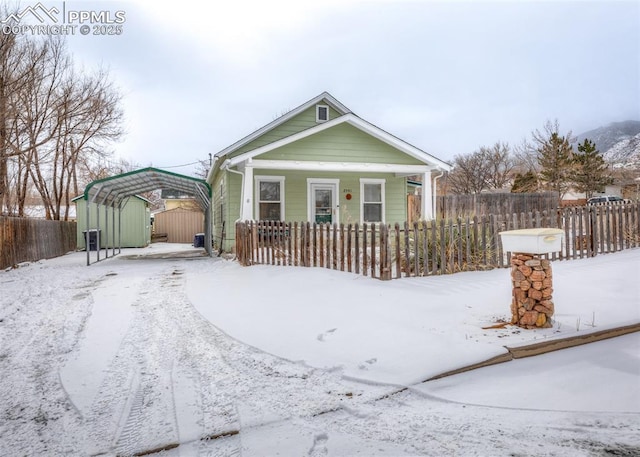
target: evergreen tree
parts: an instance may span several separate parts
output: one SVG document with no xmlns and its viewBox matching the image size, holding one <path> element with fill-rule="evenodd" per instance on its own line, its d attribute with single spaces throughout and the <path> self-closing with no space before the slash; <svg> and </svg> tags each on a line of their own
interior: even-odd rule
<svg viewBox="0 0 640 457">
<path fill-rule="evenodd" d="M 614 182 L 609 175 L 608 167 L 599 151 L 594 143 L 586 138 L 583 143 L 578 145 L 578 152 L 574 154 L 573 161 L 574 165 L 571 177 L 577 191 L 585 193 L 587 199 L 591 198 L 594 192 L 600 192 L 604 191 L 605 186 Z"/>
<path fill-rule="evenodd" d="M 530 170 L 524 174 L 519 173 L 515 176 L 513 184 L 511 191 L 513 193 L 532 193 L 537 192 L 538 188 L 538 180 L 536 174 L 531 170 Z"/>
<path fill-rule="evenodd" d="M 543 187 L 547 190 L 558 192 L 561 201 L 571 184 L 571 176 L 573 164 L 572 159 L 573 152 L 568 137 L 560 136 L 556 128 L 547 138 L 538 141 L 537 158 L 541 169 L 539 177 Z"/>
</svg>

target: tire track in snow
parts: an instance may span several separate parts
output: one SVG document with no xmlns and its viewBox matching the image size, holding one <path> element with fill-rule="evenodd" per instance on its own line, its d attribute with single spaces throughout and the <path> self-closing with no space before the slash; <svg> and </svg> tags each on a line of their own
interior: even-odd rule
<svg viewBox="0 0 640 457">
<path fill-rule="evenodd" d="M 102 382 L 86 422 L 90 425 L 87 438 L 92 442 L 91 453 L 111 452 L 125 456 L 184 443 L 181 450 L 191 455 L 207 455 L 207 448 L 201 438 L 236 430 L 238 421 L 233 401 L 216 388 L 219 379 L 233 376 L 220 352 L 190 319 L 197 316 L 188 312 L 190 305 L 184 293 L 184 281 L 179 270 L 172 268 L 152 272 L 136 293 L 132 322 Z M 206 422 L 203 413 L 205 406 L 209 412 Z"/>
<path fill-rule="evenodd" d="M 60 385 L 58 370 L 63 365 L 67 355 L 77 346 L 91 309 L 91 298 L 84 294 L 73 295 L 78 288 L 56 287 L 39 288 L 27 286 L 33 284 L 49 283 L 42 277 L 51 273 L 35 264 L 16 272 L 10 272 L 6 274 L 20 274 L 20 280 L 10 287 L 4 287 L 7 281 L 3 281 L 3 290 L 0 299 L 1 326 L 0 331 L 1 339 L 0 371 L 2 375 L 0 386 L 0 455 L 42 455 L 51 454 L 62 455 L 79 446 L 79 435 L 64 433 L 69 429 L 79 428 L 80 419 Z M 37 328 L 37 332 L 23 332 L 22 328 Z M 96 280 L 89 280 L 86 284 L 94 284 Z M 26 399 L 39 399 L 35 403 Z M 29 435 L 27 441 L 22 437 Z"/>
<path fill-rule="evenodd" d="M 88 440 L 92 443 L 91 452 L 95 453 L 116 451 L 118 455 L 131 455 L 144 449 L 153 448 L 168 439 L 176 439 L 177 435 L 171 396 L 166 395 L 170 390 L 164 381 L 163 371 L 171 360 L 171 354 L 158 338 L 158 329 L 167 327 L 155 317 L 155 310 L 160 304 L 156 302 L 164 295 L 154 293 L 162 286 L 163 276 L 151 273 L 151 276 L 140 282 L 132 304 L 133 312 L 131 323 L 121 342 L 114 358 L 105 374 L 87 419 L 89 425 Z"/>
<path fill-rule="evenodd" d="M 69 428 L 59 434 L 73 437 L 67 449 L 81 450 L 82 454 L 105 454 L 130 455 L 179 444 L 178 448 L 171 451 L 171 455 L 193 456 L 240 455 L 243 451 L 241 422 L 279 421 L 302 417 L 310 422 L 318 412 L 339 408 L 345 402 L 351 403 L 356 396 L 377 396 L 381 390 L 367 388 L 365 393 L 357 383 L 344 380 L 339 371 L 327 372 L 275 357 L 231 338 L 202 317 L 188 300 L 182 268 L 200 268 L 196 262 L 161 263 L 149 268 L 136 269 L 129 285 L 137 284 L 134 293 L 128 295 L 132 308 L 131 323 L 98 382 L 95 395 L 82 419 L 78 416 L 71 420 Z M 108 279 L 96 293 L 105 294 L 104 288 L 113 285 L 123 286 L 123 276 L 116 276 L 117 280 Z M 90 303 L 92 295 L 71 290 L 65 294 Z M 250 416 L 241 421 L 238 402 L 249 405 Z M 91 289 L 96 283 L 87 282 L 81 290 Z M 57 382 L 56 387 L 65 403 L 66 399 Z M 25 357 L 36 359 L 28 350 Z"/>
</svg>

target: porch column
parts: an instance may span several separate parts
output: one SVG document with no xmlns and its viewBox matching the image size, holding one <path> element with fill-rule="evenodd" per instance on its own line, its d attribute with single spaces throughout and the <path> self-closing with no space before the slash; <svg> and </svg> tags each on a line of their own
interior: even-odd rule
<svg viewBox="0 0 640 457">
<path fill-rule="evenodd" d="M 434 197 L 434 193 L 432 193 L 432 188 L 431 171 L 423 173 L 422 180 L 422 195 L 421 202 L 422 220 L 433 220 L 435 212 L 433 206 Z"/>
<path fill-rule="evenodd" d="M 244 221 L 249 220 L 253 220 L 253 207 L 254 185 L 253 166 L 245 166 L 244 175 L 243 188 L 242 197 L 243 195 L 243 200 L 241 204 L 241 219 Z"/>
</svg>

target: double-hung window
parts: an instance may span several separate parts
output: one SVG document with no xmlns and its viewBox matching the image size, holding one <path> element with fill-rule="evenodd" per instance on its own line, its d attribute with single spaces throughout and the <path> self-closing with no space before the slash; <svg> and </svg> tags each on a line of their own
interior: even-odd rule
<svg viewBox="0 0 640 457">
<path fill-rule="evenodd" d="M 258 220 L 264 220 L 279 221 L 284 220 L 284 177 L 276 176 L 255 176 L 256 200 L 256 214 Z"/>
<path fill-rule="evenodd" d="M 360 196 L 361 216 L 362 222 L 367 222 L 371 223 L 380 222 L 384 222 L 385 216 L 385 179 L 374 179 L 360 178 Z"/>
</svg>

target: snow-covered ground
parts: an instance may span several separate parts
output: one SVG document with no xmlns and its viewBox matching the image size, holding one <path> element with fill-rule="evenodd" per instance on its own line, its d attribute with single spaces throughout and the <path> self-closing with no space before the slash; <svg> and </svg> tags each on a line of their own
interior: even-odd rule
<svg viewBox="0 0 640 457">
<path fill-rule="evenodd" d="M 155 244 L 148 248 L 124 250 L 120 256 L 86 267 L 84 253 L 75 253 L 0 273 L 0 455 L 134 455 L 157 449 L 163 456 L 479 455 L 551 456 L 640 455 L 640 333 L 424 382 L 434 375 L 503 354 L 510 347 L 581 334 L 640 322 L 640 249 L 581 260 L 554 263 L 555 326 L 550 329 L 525 331 L 518 328 L 482 329 L 509 317 L 510 285 L 508 269 L 382 282 L 361 276 L 321 269 L 258 266 L 243 268 L 231 261 L 201 257 L 191 246 Z"/>
</svg>

